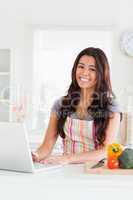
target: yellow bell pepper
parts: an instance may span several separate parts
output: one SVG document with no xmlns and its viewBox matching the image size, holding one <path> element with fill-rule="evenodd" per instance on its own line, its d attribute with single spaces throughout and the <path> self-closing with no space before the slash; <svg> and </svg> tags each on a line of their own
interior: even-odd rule
<svg viewBox="0 0 133 200">
<path fill-rule="evenodd" d="M 109 157 L 114 158 L 118 158 L 118 156 L 120 156 L 123 150 L 121 145 L 117 143 L 113 143 L 109 145 L 108 144 L 107 153 L 109 159 Z"/>
</svg>

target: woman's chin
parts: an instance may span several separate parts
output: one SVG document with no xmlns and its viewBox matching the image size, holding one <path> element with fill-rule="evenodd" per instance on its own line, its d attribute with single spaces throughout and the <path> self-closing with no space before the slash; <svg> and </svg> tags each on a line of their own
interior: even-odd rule
<svg viewBox="0 0 133 200">
<path fill-rule="evenodd" d="M 79 87 L 82 89 L 88 89 L 92 87 L 86 84 L 79 84 Z"/>
<path fill-rule="evenodd" d="M 96 87 L 90 86 L 86 85 L 88 86 L 84 85 L 79 85 L 80 89 L 83 90 L 89 90 L 87 91 L 92 90 L 96 89 L 94 88 Z"/>
</svg>

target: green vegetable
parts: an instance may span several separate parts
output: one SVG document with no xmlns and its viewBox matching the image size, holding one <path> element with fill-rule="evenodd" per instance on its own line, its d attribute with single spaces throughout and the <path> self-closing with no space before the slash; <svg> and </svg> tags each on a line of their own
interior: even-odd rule
<svg viewBox="0 0 133 200">
<path fill-rule="evenodd" d="M 133 149 L 127 148 L 126 148 L 118 158 L 119 163 L 119 167 L 123 169 L 133 169 Z"/>
</svg>

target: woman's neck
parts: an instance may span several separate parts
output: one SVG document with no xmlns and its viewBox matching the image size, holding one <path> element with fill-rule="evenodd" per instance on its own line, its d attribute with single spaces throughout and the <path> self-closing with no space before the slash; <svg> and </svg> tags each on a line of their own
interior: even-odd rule
<svg viewBox="0 0 133 200">
<path fill-rule="evenodd" d="M 87 106 L 89 105 L 87 104 L 90 104 L 92 100 L 92 97 L 94 90 L 92 90 L 82 89 L 81 92 L 81 97 L 80 101 L 82 104 L 82 105 L 86 107 Z"/>
<path fill-rule="evenodd" d="M 76 111 L 78 116 L 82 119 L 88 115 L 88 113 L 87 108 L 91 105 L 92 101 L 92 97 L 94 90 L 90 90 L 84 89 L 85 90 L 81 90 L 81 96 L 80 101 L 77 107 L 77 111 Z"/>
</svg>

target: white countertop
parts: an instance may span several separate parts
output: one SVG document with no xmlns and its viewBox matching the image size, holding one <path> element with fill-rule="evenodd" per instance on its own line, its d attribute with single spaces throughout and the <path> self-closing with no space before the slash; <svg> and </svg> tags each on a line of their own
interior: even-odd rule
<svg viewBox="0 0 133 200">
<path fill-rule="evenodd" d="M 116 197 L 122 200 L 129 199 L 127 198 L 133 199 L 133 176 L 129 176 L 123 175 L 124 176 L 116 175 L 94 175 L 86 174 L 83 169 L 83 165 L 79 164 L 72 165 L 68 165 L 58 169 L 57 171 L 53 170 L 49 172 L 39 172 L 35 174 L 22 173 L 6 171 L 0 171 L 0 196 L 2 200 L 12 199 L 15 200 L 21 199 L 25 200 L 30 199 L 34 200 L 43 199 L 50 200 L 54 199 L 56 200 L 73 199 L 77 200 L 86 199 L 90 199 L 90 197 L 93 199 L 102 199 L 100 200 L 109 199 L 116 199 Z"/>
</svg>

